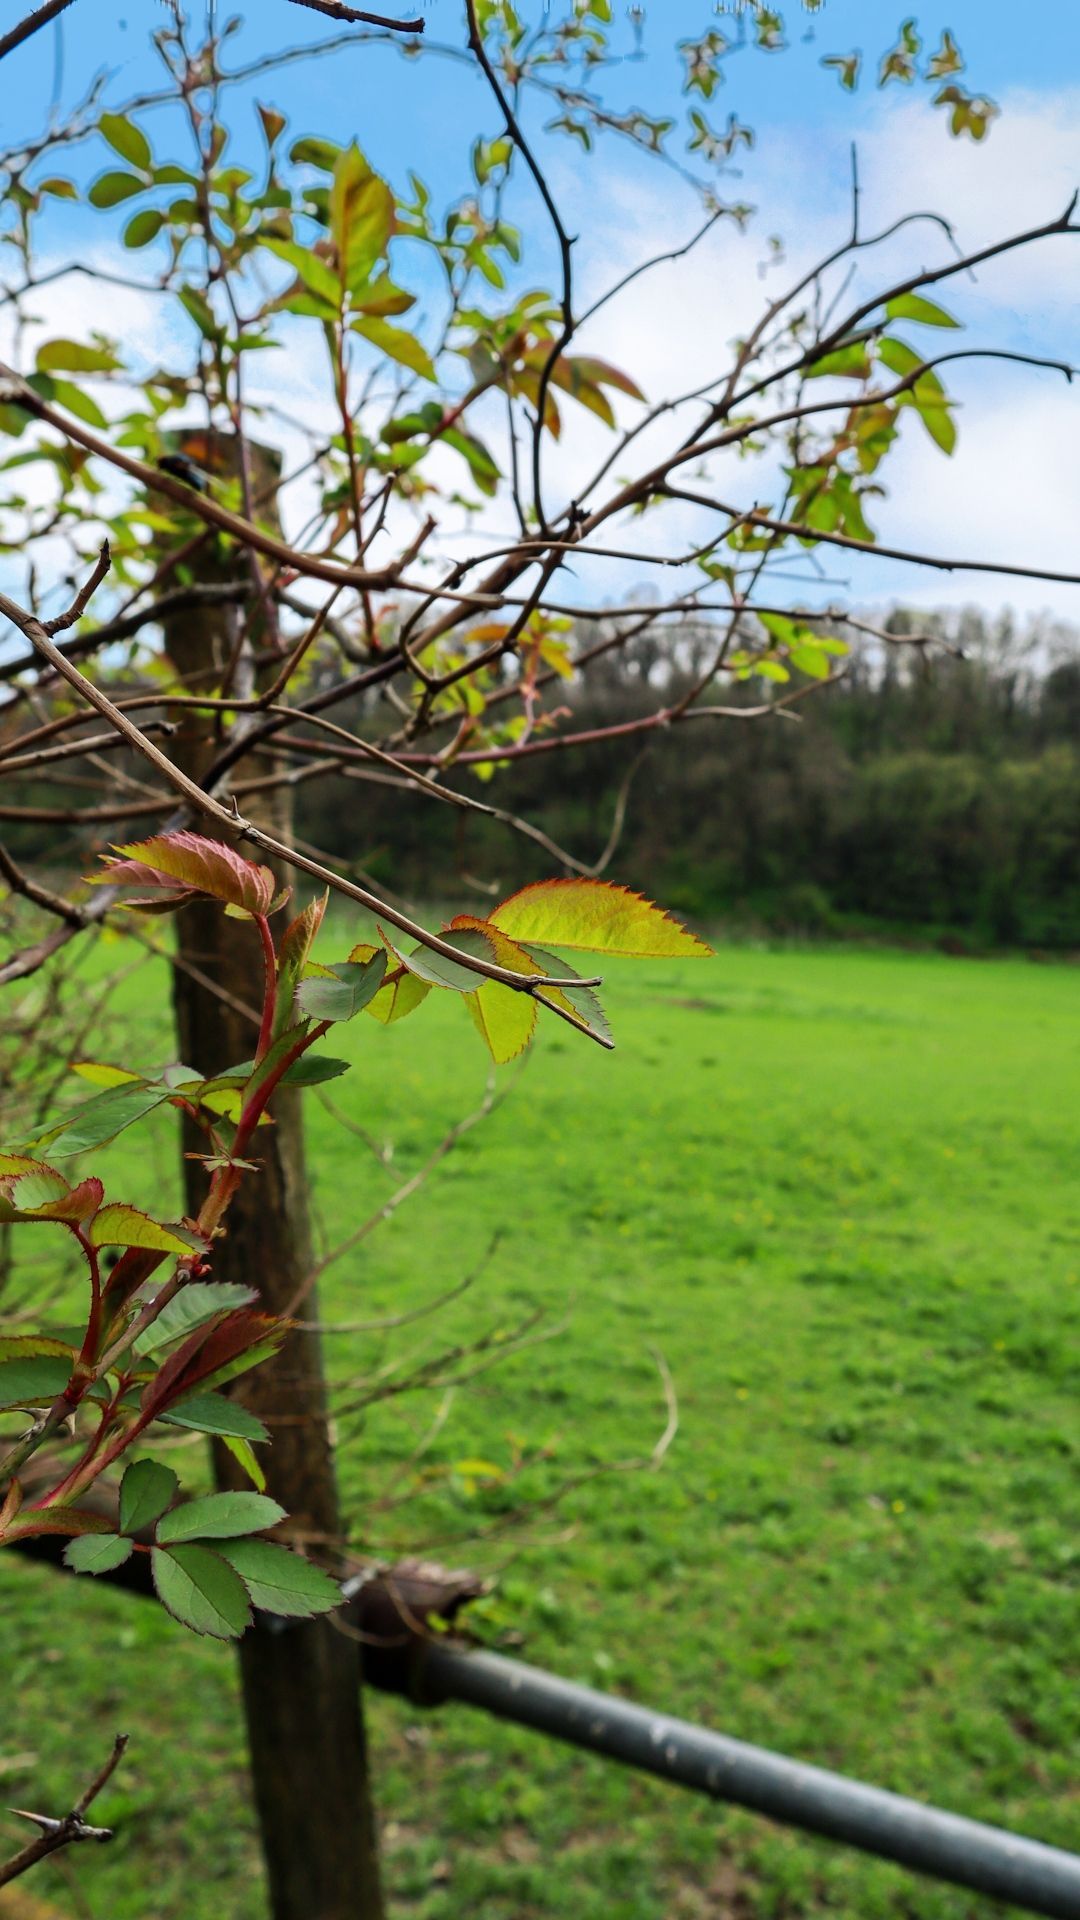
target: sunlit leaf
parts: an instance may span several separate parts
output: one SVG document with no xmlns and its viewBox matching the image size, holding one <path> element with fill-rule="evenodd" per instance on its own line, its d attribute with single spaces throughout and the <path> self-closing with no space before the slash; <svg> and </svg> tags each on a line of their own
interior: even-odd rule
<svg viewBox="0 0 1080 1920">
<path fill-rule="evenodd" d="M 117 1245 L 184 1255 L 205 1250 L 208 1243 L 204 1236 L 177 1223 L 161 1224 L 140 1210 L 123 1203 L 113 1203 L 101 1208 L 89 1226 L 88 1237 L 93 1246 Z"/>
<path fill-rule="evenodd" d="M 140 128 L 124 115 L 110 112 L 102 114 L 98 124 L 99 130 L 111 147 L 129 164 L 145 171 L 152 166 L 152 151 L 148 140 Z"/>
<path fill-rule="evenodd" d="M 639 957 L 706 957 L 713 951 L 663 910 L 628 889 L 590 879 L 558 879 L 536 883 L 509 897 L 488 916 L 492 924 L 517 941 Z"/>
<path fill-rule="evenodd" d="M 957 328 L 960 323 L 943 308 L 921 295 L 910 292 L 894 296 L 885 304 L 885 313 L 889 319 L 905 319 L 925 325 L 947 328 Z"/>
<path fill-rule="evenodd" d="M 91 185 L 88 194 L 89 203 L 100 209 L 111 208 L 138 193 L 146 191 L 149 183 L 135 174 L 118 171 L 110 171 L 98 177 Z"/>
<path fill-rule="evenodd" d="M 330 978 L 315 976 L 302 981 L 296 992 L 297 1003 L 306 1015 L 317 1021 L 344 1022 L 350 1020 L 374 999 L 386 972 L 387 958 L 385 952 L 377 952 L 368 960 L 361 962 L 346 961 L 333 965 Z"/>
<path fill-rule="evenodd" d="M 350 329 L 365 338 L 381 352 L 426 379 L 433 382 L 437 379 L 435 367 L 425 347 L 414 335 L 376 316 L 364 314 L 350 320 Z"/>
<path fill-rule="evenodd" d="M 493 981 L 484 981 L 466 999 L 466 1005 L 496 1064 L 504 1064 L 521 1054 L 532 1039 L 537 1019 L 536 1002 L 527 994 Z M 509 970 L 528 976 L 536 971 L 530 955 L 498 929 L 472 916 L 457 916 L 451 924 L 456 943 L 467 949 L 468 934 L 472 934 L 478 954 Z"/>
<path fill-rule="evenodd" d="M 134 1084 L 145 1085 L 145 1077 L 131 1071 L 105 1063 L 90 1061 L 76 1061 L 71 1063 L 72 1071 L 93 1084 L 106 1088 Z"/>
<path fill-rule="evenodd" d="M 36 364 L 39 369 L 50 372 L 69 372 L 92 373 L 117 371 L 122 365 L 110 349 L 62 339 L 56 339 L 44 343 L 37 351 Z"/>
<path fill-rule="evenodd" d="M 232 1434 L 220 1435 L 224 1445 L 259 1492 L 265 1492 L 267 1482 L 265 1472 L 247 1438 Z"/>
<path fill-rule="evenodd" d="M 431 989 L 429 984 L 401 966 L 396 971 L 398 976 L 382 986 L 364 1011 L 386 1025 L 405 1017 L 423 1003 Z M 381 950 L 367 943 L 359 943 L 349 955 L 351 961 L 365 961 Z"/>
</svg>

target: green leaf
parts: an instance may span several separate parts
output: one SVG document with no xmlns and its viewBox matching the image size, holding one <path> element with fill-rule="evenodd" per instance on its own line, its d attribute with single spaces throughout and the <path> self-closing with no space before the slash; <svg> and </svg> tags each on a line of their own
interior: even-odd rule
<svg viewBox="0 0 1080 1920">
<path fill-rule="evenodd" d="M 179 298 L 191 318 L 204 337 L 212 341 L 220 337 L 221 331 L 209 301 L 200 290 L 189 284 L 179 288 Z"/>
<path fill-rule="evenodd" d="M 297 989 L 296 1000 L 304 1014 L 317 1021 L 344 1022 L 350 1020 L 372 1000 L 379 989 L 386 971 L 387 957 L 385 952 L 377 952 L 367 961 L 334 963 L 332 970 L 333 978 L 314 976 L 302 981 Z"/>
<path fill-rule="evenodd" d="M 223 1444 L 237 1461 L 242 1470 L 262 1494 L 266 1488 L 266 1475 L 248 1440 L 244 1437 L 233 1435 L 222 1435 Z"/>
<path fill-rule="evenodd" d="M 358 285 L 368 278 L 376 262 L 386 250 L 395 222 L 394 198 L 387 184 L 377 176 L 354 142 L 338 156 L 334 166 L 329 205 L 331 234 L 337 253 L 340 270 L 348 285 Z"/>
<path fill-rule="evenodd" d="M 481 978 L 476 972 L 422 945 L 418 946 L 406 955 L 383 935 L 391 951 L 406 969 L 428 985 L 467 994 L 476 992 Z M 490 946 L 482 957 L 490 960 L 494 958 Z M 459 942 L 449 941 L 452 947 Z M 466 947 L 462 941 L 462 952 Z"/>
<path fill-rule="evenodd" d="M 135 250 L 146 246 L 155 239 L 166 223 L 166 215 L 157 209 L 147 208 L 136 213 L 126 226 L 122 237 L 124 248 Z"/>
<path fill-rule="evenodd" d="M 397 287 L 387 275 L 383 274 L 378 278 L 351 290 L 351 310 L 357 314 L 375 315 L 398 314 L 408 311 L 416 304 L 416 296 Z"/>
<path fill-rule="evenodd" d="M 98 177 L 89 188 L 88 199 L 93 206 L 100 209 L 110 208 L 147 189 L 149 183 L 135 175 L 119 171 L 110 171 Z"/>
<path fill-rule="evenodd" d="M 119 1520 L 121 1531 L 130 1534 L 148 1528 L 162 1516 L 179 1493 L 179 1478 L 171 1469 L 151 1459 L 142 1459 L 128 1466 L 121 1482 Z"/>
<path fill-rule="evenodd" d="M 45 1355 L 64 1359 L 70 1369 L 74 1362 L 76 1349 L 69 1343 L 49 1335 L 0 1335 L 0 1361 Z"/>
<path fill-rule="evenodd" d="M 116 371 L 122 364 L 109 348 L 93 346 L 64 339 L 56 339 L 44 343 L 37 351 L 36 364 L 39 370 L 51 372 L 74 372 L 87 373 Z"/>
<path fill-rule="evenodd" d="M 830 377 L 851 377 L 861 379 L 868 378 L 871 370 L 866 347 L 863 342 L 853 342 L 824 355 L 806 368 L 806 378 Z"/>
<path fill-rule="evenodd" d="M 36 1144 L 48 1145 L 51 1155 L 62 1157 L 84 1151 L 112 1140 L 129 1126 L 160 1105 L 169 1095 L 161 1088 L 138 1085 L 111 1088 L 75 1110 L 61 1123 L 42 1136 Z"/>
<path fill-rule="evenodd" d="M 64 1562 L 72 1571 L 99 1574 L 113 1570 L 123 1564 L 133 1552 L 133 1541 L 116 1534 L 107 1533 L 76 1536 L 70 1540 L 63 1553 Z"/>
<path fill-rule="evenodd" d="M 152 153 L 150 145 L 143 131 L 124 115 L 113 113 L 104 113 L 98 122 L 99 130 L 112 148 L 131 165 L 148 171 L 152 164 Z"/>
<path fill-rule="evenodd" d="M 205 1237 L 178 1224 L 163 1225 L 134 1207 L 121 1203 L 113 1203 L 101 1208 L 90 1224 L 87 1236 L 93 1246 L 117 1245 L 184 1255 L 204 1250 L 207 1244 Z"/>
<path fill-rule="evenodd" d="M 263 1611 L 294 1618 L 306 1618 L 332 1610 L 341 1603 L 341 1591 L 328 1574 L 288 1549 L 269 1541 L 245 1539 L 222 1542 L 220 1551 L 243 1580 L 254 1606 Z"/>
<path fill-rule="evenodd" d="M 175 1542 L 213 1538 L 229 1539 L 239 1535 L 263 1531 L 277 1524 L 286 1517 L 284 1509 L 275 1501 L 259 1494 L 223 1491 L 185 1503 L 165 1516 L 158 1527 L 157 1538 L 161 1546 Z"/>
<path fill-rule="evenodd" d="M 910 292 L 895 296 L 885 304 L 885 314 L 890 319 L 905 319 L 926 325 L 956 329 L 961 324 L 942 307 L 920 295 Z"/>
<path fill-rule="evenodd" d="M 108 423 L 105 415 L 95 400 L 81 388 L 74 383 L 65 379 L 49 376 L 52 383 L 52 394 L 47 396 L 76 416 L 95 428 L 104 429 Z M 27 385 L 35 386 L 37 377 L 32 375 Z"/>
<path fill-rule="evenodd" d="M 158 1352 L 179 1338 L 185 1337 L 195 1328 L 220 1313 L 249 1305 L 258 1298 L 256 1290 L 237 1283 L 206 1283 L 198 1282 L 183 1287 L 167 1304 L 136 1342 L 135 1351 L 142 1356 Z"/>
<path fill-rule="evenodd" d="M 264 243 L 272 253 L 292 267 L 307 289 L 323 300 L 336 312 L 340 311 L 343 295 L 343 285 L 338 276 L 314 250 L 283 239 L 271 238 Z"/>
<path fill-rule="evenodd" d="M 828 679 L 830 670 L 828 656 L 814 642 L 797 643 L 790 648 L 789 655 L 792 665 L 807 676 L 821 680 Z"/>
<path fill-rule="evenodd" d="M 71 1361 L 60 1356 L 40 1355 L 0 1361 L 0 1408 L 7 1409 L 50 1405 L 67 1386 L 71 1371 Z"/>
<path fill-rule="evenodd" d="M 151 1555 L 154 1584 L 159 1597 L 166 1609 L 182 1624 L 199 1633 L 223 1639 L 238 1638 L 250 1623 L 251 1615 L 246 1591 L 236 1571 L 216 1553 L 204 1547 L 188 1544 L 164 1550 L 155 1546 Z"/>
<path fill-rule="evenodd" d="M 225 1438 L 233 1437 L 256 1442 L 265 1442 L 270 1438 L 267 1429 L 257 1417 L 239 1403 L 220 1393 L 208 1392 L 191 1396 L 181 1401 L 160 1417 L 164 1423 Z"/>
<path fill-rule="evenodd" d="M 920 401 L 916 390 L 916 408 L 927 431 L 935 442 L 947 455 L 951 455 L 955 448 L 957 437 L 956 425 L 947 406 Z"/>
<path fill-rule="evenodd" d="M 877 350 L 879 359 L 892 371 L 900 377 L 905 377 L 924 365 L 927 356 L 917 351 L 901 340 L 891 336 L 884 336 L 879 340 Z M 939 379 L 932 369 L 927 368 L 918 378 L 917 385 L 928 393 L 933 393 L 939 402 L 943 402 L 945 398 L 944 390 Z"/>
<path fill-rule="evenodd" d="M 25 1161 L 26 1171 L 12 1176 L 5 1171 L 12 1156 L 3 1156 L 0 1163 L 5 1169 L 0 1175 L 0 1220 L 21 1221 L 63 1221 L 71 1224 L 83 1222 L 91 1217 L 100 1205 L 104 1191 L 100 1179 L 91 1176 L 73 1189 L 56 1170 L 42 1163 Z"/>
<path fill-rule="evenodd" d="M 360 316 L 350 322 L 351 330 L 361 335 L 383 353 L 429 381 L 435 382 L 437 378 L 435 367 L 425 347 L 414 335 L 375 316 Z"/>
<path fill-rule="evenodd" d="M 489 497 L 495 495 L 501 476 L 501 470 L 484 444 L 474 435 L 466 432 L 459 427 L 452 427 L 442 432 L 441 440 L 461 454 L 468 464 L 473 480 L 483 493 Z"/>
<path fill-rule="evenodd" d="M 352 1063 L 329 1056 L 320 1055 L 309 1052 L 300 1057 L 284 1074 L 281 1084 L 302 1087 L 319 1085 L 336 1078 L 349 1071 Z"/>
<path fill-rule="evenodd" d="M 572 1011 L 592 1033 L 605 1042 L 612 1043 L 612 1034 L 604 1009 L 594 990 L 582 984 L 560 988 L 540 989 L 545 998 Z M 560 958 L 542 949 L 531 946 L 526 949 L 538 972 L 546 972 L 561 979 L 576 979 L 574 971 Z"/>
<path fill-rule="evenodd" d="M 509 897 L 488 916 L 493 926 L 521 942 L 641 957 L 710 957 L 713 950 L 657 906 L 625 888 L 587 878 L 538 882 Z"/>
<path fill-rule="evenodd" d="M 494 981 L 480 981 L 466 999 L 467 1010 L 496 1064 L 505 1064 L 519 1055 L 531 1041 L 537 1021 L 537 1006 L 531 995 Z M 450 928 L 458 945 L 513 972 L 527 976 L 536 971 L 530 954 L 488 923 L 471 916 L 456 916 Z"/>
<path fill-rule="evenodd" d="M 317 136 L 304 136 L 292 144 L 289 156 L 291 162 L 296 165 L 311 165 L 332 174 L 342 149 L 337 144 Z"/>
<path fill-rule="evenodd" d="M 111 1088 L 122 1085 L 145 1084 L 145 1076 L 107 1063 L 85 1060 L 70 1062 L 71 1070 L 94 1085 Z"/>
<path fill-rule="evenodd" d="M 383 985 L 364 1011 L 386 1026 L 404 1017 L 422 1004 L 430 991 L 430 985 L 406 971 L 388 985 Z M 349 955 L 351 961 L 369 960 L 378 949 L 366 943 L 359 943 Z"/>
</svg>

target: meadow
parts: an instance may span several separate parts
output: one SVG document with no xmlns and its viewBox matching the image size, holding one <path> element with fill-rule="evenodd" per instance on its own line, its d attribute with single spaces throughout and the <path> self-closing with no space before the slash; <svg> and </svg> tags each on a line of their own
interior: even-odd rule
<svg viewBox="0 0 1080 1920">
<path fill-rule="evenodd" d="M 619 1047 L 611 1058 L 550 1021 L 503 1104 L 460 1142 L 410 1204 L 327 1270 L 322 1292 L 327 1334 L 348 1506 L 358 1549 L 389 1554 L 417 1548 L 500 1577 L 477 1630 L 538 1664 L 787 1752 L 1068 1847 L 1080 1837 L 1076 1374 L 1080 1342 L 1080 995 L 1075 967 L 878 950 L 724 947 L 713 962 L 609 965 L 606 996 Z M 703 1801 L 470 1713 L 372 1697 L 370 1711 L 393 1912 L 421 1920 L 977 1920 L 994 1904 Z M 256 1920 L 264 1910 L 229 1649 L 188 1637 L 155 1608 L 3 1558 L 0 1568 L 0 1797 L 7 1803 L 64 1803 L 86 1753 L 127 1727 L 133 1748 L 109 1807 L 120 1833 L 114 1846 L 39 1872 L 31 1890 L 62 1914 L 127 1920 Z M 483 1051 L 454 996 L 436 995 L 415 1019 L 387 1032 L 362 1017 L 334 1041 L 356 1067 L 327 1090 L 342 1114 L 394 1153 L 388 1166 L 312 1096 L 311 1191 L 320 1246 L 329 1248 L 389 1195 L 484 1091 Z M 511 1340 L 530 1319 L 535 1340 L 454 1388 L 362 1401 L 444 1347 Z M 129 1195 L 161 1209 L 178 1184 L 168 1116 L 102 1157 Z M 157 962 L 128 979 L 119 998 L 127 1046 L 138 1063 L 168 1056 Z M 678 1392 L 679 1431 L 658 1470 L 642 1465 L 665 1427 L 664 1368 Z M 472 1283 L 437 1314 L 392 1330 L 355 1326 L 418 1309 L 472 1275 Z"/>
</svg>

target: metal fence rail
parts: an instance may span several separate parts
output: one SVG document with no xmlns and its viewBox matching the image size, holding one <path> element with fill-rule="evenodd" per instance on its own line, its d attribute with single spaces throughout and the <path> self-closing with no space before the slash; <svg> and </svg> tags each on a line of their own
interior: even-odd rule
<svg viewBox="0 0 1080 1920">
<path fill-rule="evenodd" d="M 723 1801 L 746 1807 L 793 1827 L 837 1840 L 935 1877 L 1058 1920 L 1080 1920 L 1080 1857 L 1014 1834 L 955 1815 L 557 1678 L 549 1673 L 499 1655 L 429 1641 L 419 1656 L 418 1675 L 422 1699 L 461 1702 Z"/>
<path fill-rule="evenodd" d="M 402 1563 L 395 1569 L 371 1572 L 346 1581 L 342 1590 L 344 1617 L 369 1638 L 362 1657 L 367 1682 L 431 1708 L 451 1701 L 466 1704 L 729 1804 L 742 1806 L 792 1827 L 826 1837 L 1053 1920 L 1080 1920 L 1080 1856 L 913 1800 L 560 1679 L 538 1668 L 420 1630 L 431 1614 L 451 1615 L 476 1587 L 454 1575 L 440 1581 L 442 1570 Z M 147 1555 L 135 1555 L 122 1567 L 97 1579 L 153 1598 Z M 43 1535 L 23 1543 L 17 1551 L 59 1567 L 64 1540 Z M 253 1632 L 288 1633 L 290 1621 L 258 1614 Z"/>
</svg>

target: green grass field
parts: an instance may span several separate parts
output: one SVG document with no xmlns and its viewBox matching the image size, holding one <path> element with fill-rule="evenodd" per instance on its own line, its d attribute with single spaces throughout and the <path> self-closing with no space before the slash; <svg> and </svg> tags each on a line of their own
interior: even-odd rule
<svg viewBox="0 0 1080 1920">
<path fill-rule="evenodd" d="M 1075 968 L 862 951 L 763 951 L 742 947 L 702 963 L 609 966 L 607 998 L 620 1048 L 611 1058 L 550 1021 L 507 1103 L 465 1139 L 417 1198 L 326 1279 L 325 1316 L 355 1322 L 419 1307 L 480 1266 L 475 1283 L 437 1317 L 397 1331 L 336 1334 L 327 1345 L 338 1393 L 343 1471 L 357 1544 L 390 1554 L 414 1545 L 502 1575 L 485 1633 L 518 1632 L 524 1658 L 735 1734 L 1066 1846 L 1080 1844 L 1076 1379 L 1080 1317 L 1080 996 Z M 994 1906 L 451 1708 L 427 1717 L 395 1700 L 370 1706 L 394 1912 L 418 1920 L 760 1920 L 962 1920 Z M 77 1894 L 57 1867 L 34 1883 L 64 1913 L 114 1920 L 253 1920 L 264 1912 L 229 1650 L 188 1637 L 157 1610 L 5 1560 L 0 1571 L 0 1799 L 57 1806 L 117 1727 L 132 1731 L 132 1753 L 110 1807 L 121 1833 L 110 1851 L 81 1850 Z M 451 995 L 437 995 L 414 1020 L 388 1032 L 361 1018 L 342 1037 L 356 1070 L 330 1090 L 353 1118 L 396 1146 L 391 1173 L 311 1100 L 313 1202 L 327 1244 L 379 1203 L 483 1090 L 480 1043 Z M 441 1391 L 348 1413 L 361 1375 L 520 1323 L 534 1308 L 565 1330 L 462 1386 L 416 1470 L 404 1465 L 443 1405 Z M 657 1351 L 677 1383 L 680 1430 L 660 1472 L 597 1474 L 517 1532 L 498 1530 L 508 1510 L 594 1468 L 649 1453 L 666 1420 Z M 105 1156 L 132 1196 L 160 1207 L 176 1188 L 168 1118 L 152 1122 L 136 1157 L 120 1141 Z M 168 1057 L 141 1009 L 158 994 L 150 969 L 123 990 L 144 1058 Z M 473 1459 L 511 1475 L 503 1483 L 454 1465 Z"/>
</svg>

